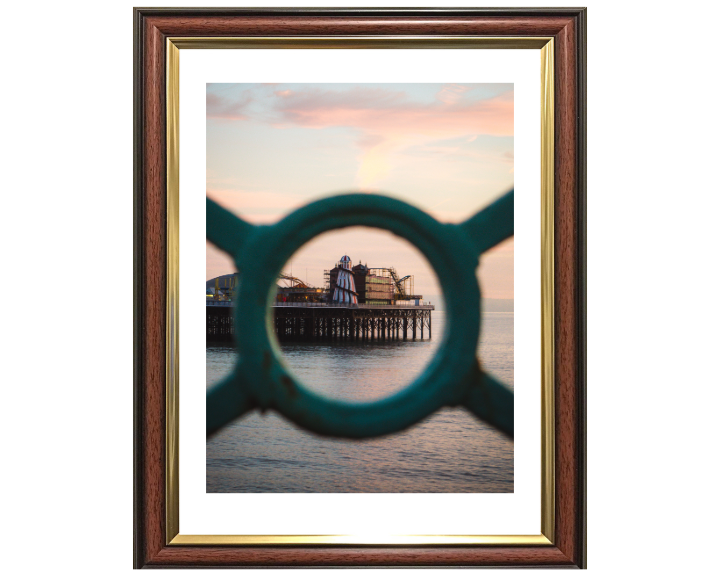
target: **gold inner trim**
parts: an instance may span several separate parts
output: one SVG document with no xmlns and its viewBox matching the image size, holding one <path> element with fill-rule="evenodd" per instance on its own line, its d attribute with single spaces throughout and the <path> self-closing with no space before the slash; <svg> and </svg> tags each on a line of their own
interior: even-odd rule
<svg viewBox="0 0 720 576">
<path fill-rule="evenodd" d="M 177 535 L 169 544 L 174 545 L 329 545 L 423 545 L 427 546 L 448 545 L 524 545 L 528 546 L 551 545 L 550 541 L 543 535 L 486 535 L 386 535 L 356 534 L 354 535 Z"/>
<path fill-rule="evenodd" d="M 432 49 L 436 48 L 449 49 L 542 49 L 552 38 L 550 37 L 515 37 L 511 36 L 497 37 L 447 36 L 385 36 L 381 37 L 361 36 L 325 37 L 321 36 L 302 37 L 191 37 L 171 37 L 167 40 L 180 49 L 352 49 Z"/>
<path fill-rule="evenodd" d="M 555 538 L 555 468 L 554 365 L 554 174 L 554 42 L 550 41 L 541 50 L 541 254 L 541 409 L 542 413 L 541 424 L 541 532 L 553 543 Z"/>
<path fill-rule="evenodd" d="M 167 545 L 483 545 L 552 545 L 555 538 L 555 517 L 554 320 L 554 38 L 546 37 L 347 37 L 210 38 L 200 37 L 167 38 L 166 52 L 167 142 L 167 241 L 166 409 L 166 540 Z M 541 65 L 541 397 L 541 535 L 188 535 L 179 535 L 179 330 L 179 49 L 250 49 L 254 48 L 316 48 L 355 49 L 410 48 L 539 49 Z"/>
<path fill-rule="evenodd" d="M 179 122 L 179 49 L 169 42 L 166 46 L 167 78 L 166 90 L 167 116 L 166 138 L 167 142 L 167 253 L 166 350 L 166 543 L 170 542 L 179 532 L 179 329 Z"/>
</svg>

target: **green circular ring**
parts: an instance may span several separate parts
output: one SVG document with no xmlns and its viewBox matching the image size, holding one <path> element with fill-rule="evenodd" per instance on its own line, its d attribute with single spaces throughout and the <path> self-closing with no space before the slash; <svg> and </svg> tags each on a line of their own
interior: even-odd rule
<svg viewBox="0 0 720 576">
<path fill-rule="evenodd" d="M 460 402 L 464 377 L 473 365 L 480 328 L 480 290 L 475 274 L 478 258 L 458 226 L 439 222 L 424 212 L 404 202 L 384 196 L 369 194 L 349 194 L 335 196 L 309 204 L 295 211 L 273 226 L 256 226 L 237 253 L 236 264 L 241 274 L 235 310 L 235 337 L 240 355 L 239 371 L 253 402 L 262 408 L 273 408 L 292 421 L 319 434 L 356 438 L 373 437 L 402 430 L 431 414 L 442 406 Z M 283 266 L 297 249 L 321 233 L 350 226 L 366 226 L 388 230 L 408 240 L 423 253 L 435 270 L 445 295 L 447 319 L 445 334 L 439 349 L 432 362 L 414 382 L 394 395 L 374 402 L 352 403 L 323 397 L 302 386 L 283 363 L 276 339 L 269 334 L 273 332 L 271 304 L 276 290 L 276 280 Z"/>
</svg>

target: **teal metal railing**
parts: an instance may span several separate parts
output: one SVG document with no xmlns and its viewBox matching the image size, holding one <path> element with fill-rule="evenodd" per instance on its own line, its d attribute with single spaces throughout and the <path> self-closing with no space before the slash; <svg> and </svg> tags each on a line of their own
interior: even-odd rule
<svg viewBox="0 0 720 576">
<path fill-rule="evenodd" d="M 481 292 L 475 275 L 481 254 L 514 234 L 514 191 L 512 190 L 462 224 L 441 223 L 426 213 L 402 201 L 378 195 L 364 194 L 338 195 L 308 204 L 273 225 L 251 225 L 207 198 L 207 239 L 232 256 L 240 274 L 236 300 L 243 304 L 235 307 L 235 339 L 239 356 L 232 373 L 207 392 L 206 427 L 208 436 L 250 410 L 274 410 L 301 427 L 322 435 L 350 438 L 368 438 L 401 431 L 445 406 L 463 406 L 479 418 L 512 437 L 514 429 L 514 397 L 512 391 L 483 370 L 476 353 L 481 325 Z M 413 243 L 427 258 L 435 270 L 446 298 L 446 330 L 437 353 L 425 370 L 413 383 L 393 396 L 373 402 L 353 403 L 323 397 L 303 387 L 283 364 L 276 340 L 272 336 L 272 311 L 270 307 L 275 294 L 277 277 L 285 263 L 296 250 L 315 236 L 327 231 L 351 226 L 365 226 L 389 230 Z"/>
</svg>

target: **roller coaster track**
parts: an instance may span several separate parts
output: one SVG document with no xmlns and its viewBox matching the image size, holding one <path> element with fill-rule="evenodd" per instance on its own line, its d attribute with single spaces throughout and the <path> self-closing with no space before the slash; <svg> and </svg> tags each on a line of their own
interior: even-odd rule
<svg viewBox="0 0 720 576">
<path fill-rule="evenodd" d="M 293 276 L 281 272 L 278 277 L 279 279 L 288 281 L 291 285 L 288 287 L 295 288 L 301 288 L 314 289 L 314 287 Z"/>
<path fill-rule="evenodd" d="M 406 296 L 403 284 L 402 283 L 406 280 L 412 276 L 407 274 L 404 278 L 399 278 L 394 268 L 375 268 L 381 270 L 385 270 L 389 272 L 396 287 L 398 294 L 402 297 Z"/>
</svg>

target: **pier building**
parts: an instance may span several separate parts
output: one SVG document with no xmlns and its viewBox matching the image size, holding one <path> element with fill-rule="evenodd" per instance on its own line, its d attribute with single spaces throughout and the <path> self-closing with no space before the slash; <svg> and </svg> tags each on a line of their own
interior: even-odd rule
<svg viewBox="0 0 720 576">
<path fill-rule="evenodd" d="M 432 304 L 424 302 L 422 295 L 414 294 L 413 275 L 400 277 L 394 268 L 372 268 L 360 262 L 354 267 L 349 256 L 345 254 L 331 270 L 325 270 L 325 288 L 317 288 L 295 277 L 284 273 L 279 276 L 276 296 L 273 303 L 274 325 L 278 339 L 321 339 L 376 340 L 432 338 Z M 233 291 L 237 284 L 239 276 L 235 273 L 208 280 L 206 284 L 206 336 L 208 341 L 231 341 L 234 333 L 233 316 L 235 307 L 244 305 L 233 300 Z"/>
</svg>

